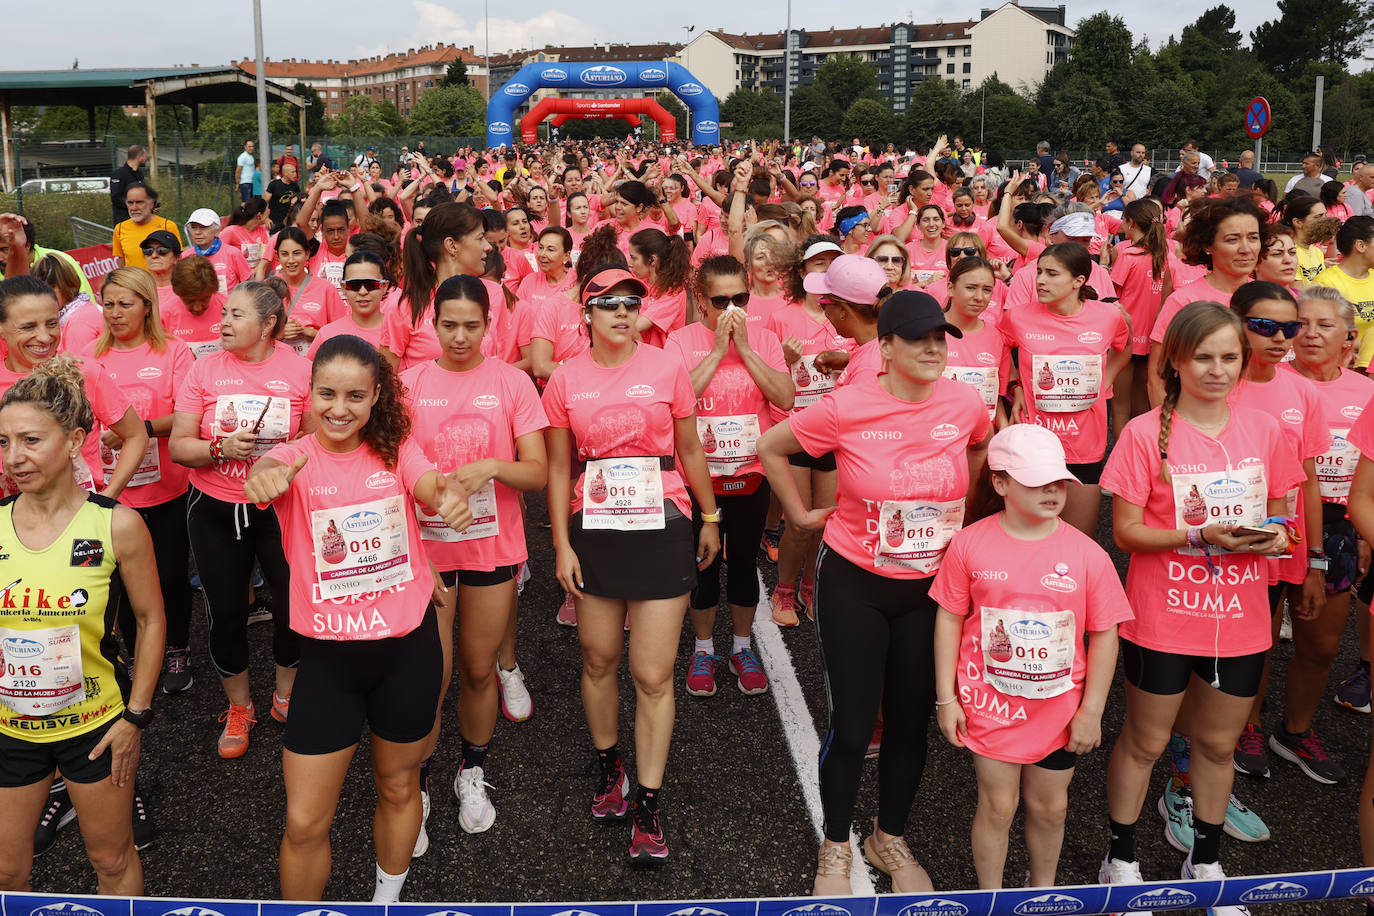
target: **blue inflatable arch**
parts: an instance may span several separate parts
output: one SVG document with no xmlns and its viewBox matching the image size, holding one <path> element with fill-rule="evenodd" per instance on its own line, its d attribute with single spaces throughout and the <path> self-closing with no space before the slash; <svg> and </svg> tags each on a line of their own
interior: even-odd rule
<svg viewBox="0 0 1374 916">
<path fill-rule="evenodd" d="M 668 88 L 689 108 L 692 115 L 691 140 L 694 144 L 711 145 L 719 143 L 718 104 L 714 95 L 687 70 L 677 63 L 657 61 L 615 64 L 591 62 L 567 62 L 531 63 L 524 66 L 492 96 L 488 105 L 486 143 L 489 148 L 512 145 L 519 138 L 513 112 L 536 90 L 545 88 L 587 90 L 635 88 Z"/>
</svg>

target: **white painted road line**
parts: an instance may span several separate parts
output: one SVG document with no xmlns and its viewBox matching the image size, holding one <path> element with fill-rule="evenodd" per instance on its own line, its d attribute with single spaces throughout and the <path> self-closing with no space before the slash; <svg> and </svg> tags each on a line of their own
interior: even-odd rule
<svg viewBox="0 0 1374 916">
<path fill-rule="evenodd" d="M 769 683 L 814 831 L 817 843 L 821 842 L 823 821 L 818 776 L 820 740 L 792 661 L 778 626 L 772 619 L 767 588 L 759 574 L 760 602 L 756 610 L 753 627 L 754 640 Z M 856 833 L 851 829 L 850 844 L 854 864 L 851 870 L 851 892 L 856 895 L 875 895 L 874 876 L 864 856 Z"/>
</svg>

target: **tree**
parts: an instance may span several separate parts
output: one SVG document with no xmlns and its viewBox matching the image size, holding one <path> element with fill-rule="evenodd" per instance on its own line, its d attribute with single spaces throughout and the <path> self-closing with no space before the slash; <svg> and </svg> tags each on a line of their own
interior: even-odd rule
<svg viewBox="0 0 1374 916">
<path fill-rule="evenodd" d="M 486 107 L 480 93 L 467 85 L 455 86 L 440 85 L 427 90 L 421 95 L 411 110 L 409 122 L 409 133 L 415 135 L 452 135 L 456 133 L 474 133 L 463 129 L 463 124 L 482 114 Z"/>
<path fill-rule="evenodd" d="M 445 74 L 437 84 L 441 87 L 469 87 L 470 83 L 467 73 L 466 63 L 460 56 L 449 64 Z"/>
<path fill-rule="evenodd" d="M 301 82 L 296 82 L 292 88 L 292 92 L 305 98 L 309 104 L 306 109 L 306 133 L 312 136 L 322 135 L 326 129 L 326 107 L 318 92 L 312 87 Z M 298 123 L 293 123 L 287 132 L 294 132 L 298 129 Z M 277 105 L 269 107 L 269 117 L 272 108 L 290 107 Z M 290 115 L 294 118 L 296 112 L 292 111 Z M 272 130 L 277 131 L 274 126 Z"/>
<path fill-rule="evenodd" d="M 952 82 L 937 78 L 928 78 L 919 83 L 911 94 L 907 112 L 902 124 L 902 139 L 907 143 L 923 149 L 932 144 L 941 133 L 952 135 L 963 132 L 964 126 L 961 122 L 962 98 Z"/>
<path fill-rule="evenodd" d="M 1082 75 L 1094 80 L 1115 93 L 1125 88 L 1123 77 L 1123 64 L 1131 59 L 1133 48 L 1132 34 L 1121 17 L 1101 12 L 1081 20 L 1078 24 L 1073 53 L 1068 62 L 1068 73 Z"/>
<path fill-rule="evenodd" d="M 342 112 L 330 122 L 330 131 L 333 136 L 362 137 L 397 136 L 405 133 L 405 123 L 391 101 L 374 102 L 369 96 L 356 95 L 345 100 Z"/>
<path fill-rule="evenodd" d="M 791 93 L 791 124 L 793 135 L 800 137 L 818 136 L 827 139 L 838 137 L 844 112 L 818 85 L 802 85 Z"/>
<path fill-rule="evenodd" d="M 1250 33 L 1254 52 L 1264 66 L 1274 72 L 1283 75 L 1294 73 L 1308 61 L 1326 61 L 1342 64 L 1359 57 L 1367 42 L 1365 31 L 1374 9 L 1368 0 L 1278 0 L 1279 19 L 1264 22 Z"/>
<path fill-rule="evenodd" d="M 853 54 L 830 55 L 816 72 L 815 85 L 830 98 L 840 110 L 846 109 L 858 98 L 882 99 L 877 90 L 877 73 L 872 65 Z"/>
<path fill-rule="evenodd" d="M 88 112 L 85 108 L 74 106 L 49 106 L 42 111 L 36 126 L 36 131 L 43 134 L 61 134 L 67 139 L 87 136 L 89 132 Z M 136 132 L 144 130 L 144 121 L 127 116 L 121 106 L 100 106 L 95 109 L 95 128 L 97 135 L 112 132 Z"/>
<path fill-rule="evenodd" d="M 985 147 L 1007 151 L 1028 151 L 1033 149 L 1040 136 L 1040 112 L 1033 104 L 1020 96 L 1014 95 L 989 95 L 986 102 L 986 111 L 982 122 Z"/>
<path fill-rule="evenodd" d="M 1068 77 L 1044 113 L 1047 123 L 1054 126 L 1058 148 L 1101 149 L 1107 140 L 1116 138 L 1120 125 L 1120 114 L 1118 105 L 1110 90 L 1099 81 L 1086 74 L 1080 73 Z"/>
<path fill-rule="evenodd" d="M 883 102 L 866 98 L 858 98 L 846 111 L 841 126 L 841 135 L 845 138 L 857 137 L 864 144 L 882 144 L 894 141 L 896 132 L 896 121 L 889 107 Z"/>
<path fill-rule="evenodd" d="M 734 129 L 746 136 L 757 137 L 762 135 L 752 132 L 761 125 L 781 124 L 784 115 L 782 99 L 771 89 L 754 90 L 741 86 L 732 91 L 720 104 L 720 116 L 722 121 L 733 123 Z"/>
<path fill-rule="evenodd" d="M 1198 99 L 1182 81 L 1163 80 L 1145 85 L 1127 99 L 1122 130 L 1123 145 L 1137 142 L 1144 143 L 1148 149 L 1174 147 L 1185 139 L 1195 137 L 1200 131 L 1199 115 L 1201 110 Z"/>
</svg>

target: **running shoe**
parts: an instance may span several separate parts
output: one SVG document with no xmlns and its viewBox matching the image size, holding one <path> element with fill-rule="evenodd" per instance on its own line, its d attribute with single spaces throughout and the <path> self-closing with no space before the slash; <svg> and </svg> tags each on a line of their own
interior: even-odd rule
<svg viewBox="0 0 1374 916">
<path fill-rule="evenodd" d="M 1293 637 L 1292 620 L 1289 611 L 1289 606 L 1285 603 L 1279 634 L 1280 641 L 1292 642 Z"/>
<path fill-rule="evenodd" d="M 1333 699 L 1336 704 L 1352 711 L 1367 714 L 1371 712 L 1371 680 L 1370 669 L 1367 665 L 1361 664 L 1345 678 L 1337 684 Z"/>
<path fill-rule="evenodd" d="M 1228 805 L 1223 829 L 1227 835 L 1244 842 L 1260 842 L 1269 840 L 1271 835 L 1268 827 L 1262 819 L 1232 794 L 1228 799 Z"/>
<path fill-rule="evenodd" d="M 738 689 L 746 695 L 757 695 L 766 692 L 768 688 L 768 680 L 752 648 L 746 648 L 733 653 L 729 660 L 729 669 L 738 679 Z"/>
<path fill-rule="evenodd" d="M 495 788 L 484 782 L 484 771 L 482 767 L 461 768 L 455 779 L 454 788 L 460 803 L 460 825 L 464 831 L 470 834 L 480 833 L 489 829 L 495 821 L 496 813 L 486 793 L 486 788 Z"/>
<path fill-rule="evenodd" d="M 511 722 L 524 722 L 532 716 L 532 698 L 528 690 L 519 665 L 508 671 L 498 666 L 498 686 L 500 697 L 502 714 Z"/>
<path fill-rule="evenodd" d="M 261 589 L 265 586 L 265 580 L 261 568 L 260 563 L 255 562 L 251 578 L 251 585 L 254 590 Z"/>
<path fill-rule="evenodd" d="M 1128 862 L 1110 858 L 1104 858 L 1099 869 L 1098 880 L 1099 884 L 1123 885 L 1142 884 L 1143 879 L 1138 861 L 1132 861 Z M 1148 916 L 1148 913 L 1140 911 L 1123 911 L 1116 916 Z"/>
<path fill-rule="evenodd" d="M 231 759 L 243 756 L 249 748 L 249 733 L 256 722 L 253 705 L 239 706 L 231 703 L 228 709 L 219 717 L 219 721 L 226 724 L 218 742 L 218 753 L 222 758 Z"/>
<path fill-rule="evenodd" d="M 1312 780 L 1325 784 L 1334 784 L 1344 779 L 1346 773 L 1340 763 L 1330 756 L 1313 728 L 1301 734 L 1289 734 L 1280 722 L 1269 741 L 1269 746 L 1278 756 L 1295 764 Z"/>
<path fill-rule="evenodd" d="M 781 525 L 778 528 L 773 530 L 765 529 L 762 534 L 761 545 L 764 554 L 768 562 L 776 564 L 778 560 L 779 549 L 781 530 Z"/>
<path fill-rule="evenodd" d="M 1237 742 L 1233 755 L 1233 766 L 1236 771 L 1245 775 L 1261 777 L 1268 777 L 1270 773 L 1269 761 L 1263 732 L 1254 725 L 1247 723 Z"/>
<path fill-rule="evenodd" d="M 1165 788 L 1157 803 L 1158 811 L 1164 822 L 1164 836 L 1167 842 L 1176 849 L 1186 853 L 1191 850 L 1194 842 L 1194 833 L 1192 815 L 1192 801 L 1190 789 L 1177 778 L 1171 778 L 1166 784 Z"/>
<path fill-rule="evenodd" d="M 1225 874 L 1219 863 L 1203 863 L 1193 864 L 1191 852 L 1184 861 L 1181 871 L 1181 877 L 1185 880 L 1200 880 L 1213 881 L 1219 884 L 1225 879 Z M 1251 916 L 1248 908 L 1242 905 L 1227 905 L 1207 908 L 1208 916 Z"/>
<path fill-rule="evenodd" d="M 892 880 L 892 893 L 910 894 L 928 892 L 931 888 L 930 878 L 911 853 L 903 837 L 895 837 L 880 843 L 877 838 L 877 825 L 875 817 L 872 833 L 864 840 L 863 849 L 867 861 Z"/>
<path fill-rule="evenodd" d="M 613 769 L 601 775 L 591 805 L 591 813 L 594 819 L 623 819 L 626 815 L 629 805 L 626 799 L 629 789 L 629 781 L 622 762 L 618 761 Z"/>
<path fill-rule="evenodd" d="M 422 790 L 422 822 L 412 853 L 412 858 L 417 858 L 423 856 L 429 848 L 429 838 L 427 834 L 427 822 L 431 809 L 431 800 L 428 792 Z"/>
<path fill-rule="evenodd" d="M 524 587 L 532 578 L 528 562 L 521 562 L 517 579 L 517 596 L 522 595 Z"/>
<path fill-rule="evenodd" d="M 883 723 L 881 719 L 876 722 L 875 728 L 866 751 L 866 758 L 874 758 L 878 756 L 881 748 L 882 735 L 883 731 Z"/>
<path fill-rule="evenodd" d="M 779 627 L 797 627 L 799 623 L 795 607 L 795 586 L 778 584 L 774 590 L 770 600 L 772 619 Z"/>
<path fill-rule="evenodd" d="M 715 666 L 720 657 L 703 651 L 699 651 L 694 653 L 690 662 L 686 682 L 686 690 L 689 695 L 696 696 L 714 696 L 717 691 L 715 679 Z"/>
<path fill-rule="evenodd" d="M 796 603 L 802 608 L 809 620 L 814 621 L 814 580 L 803 577 L 797 591 Z"/>
<path fill-rule="evenodd" d="M 153 823 L 148 813 L 146 804 L 140 789 L 136 784 L 134 792 L 132 816 L 132 824 L 134 843 L 137 850 L 143 850 L 147 848 L 153 843 L 155 831 Z"/>
<path fill-rule="evenodd" d="M 631 819 L 632 823 L 632 830 L 629 848 L 629 858 L 633 863 L 643 865 L 660 865 L 667 857 L 669 852 L 666 843 L 659 813 L 639 804 L 635 804 Z"/>
<path fill-rule="evenodd" d="M 179 649 L 168 649 L 165 654 L 163 668 L 163 682 L 162 689 L 163 693 L 168 695 L 180 693 L 187 690 L 193 685 L 194 681 L 190 668 L 190 651 L 188 647 Z"/>
<path fill-rule="evenodd" d="M 258 623 L 269 622 L 273 620 L 273 612 L 271 604 L 263 598 L 257 597 L 250 606 L 247 620 L 248 624 L 254 624 Z"/>
<path fill-rule="evenodd" d="M 577 627 L 577 613 L 574 596 L 568 592 L 558 610 L 555 622 L 562 626 L 571 627 Z"/>
<path fill-rule="evenodd" d="M 273 719 L 280 723 L 286 723 L 288 718 L 290 699 L 290 694 L 282 698 L 274 688 L 272 699 L 272 704 L 270 713 Z"/>
<path fill-rule="evenodd" d="M 840 845 L 823 842 L 819 849 L 816 875 L 813 885 L 813 896 L 822 897 L 851 896 L 850 874 L 852 863 L 852 853 L 848 844 Z"/>
<path fill-rule="evenodd" d="M 48 803 L 44 809 L 34 835 L 33 856 L 41 855 L 53 847 L 56 842 L 58 831 L 75 821 L 77 815 L 64 783 L 60 788 L 50 792 Z"/>
</svg>

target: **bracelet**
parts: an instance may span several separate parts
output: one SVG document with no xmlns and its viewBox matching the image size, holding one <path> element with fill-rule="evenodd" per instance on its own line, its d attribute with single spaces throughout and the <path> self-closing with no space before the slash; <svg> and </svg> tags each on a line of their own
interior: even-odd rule
<svg viewBox="0 0 1374 916">
<path fill-rule="evenodd" d="M 957 701 L 957 696 L 943 701 L 936 700 L 934 704 L 935 708 L 939 708 L 953 703 Z"/>
<path fill-rule="evenodd" d="M 703 523 L 720 523 L 720 513 L 718 509 L 717 511 L 710 513 L 702 513 L 700 517 Z"/>
<path fill-rule="evenodd" d="M 155 434 L 153 428 L 151 420 L 145 420 L 144 423 L 145 429 L 147 434 L 150 439 L 155 438 Z"/>
<path fill-rule="evenodd" d="M 1185 539 L 1187 546 L 1197 549 L 1202 549 L 1203 545 L 1201 540 L 1199 527 L 1190 527 L 1186 530 Z"/>
<path fill-rule="evenodd" d="M 1024 386 L 1020 379 L 1013 379 L 1008 381 L 1007 385 L 1008 395 L 1009 395 L 1015 390 Z"/>
<path fill-rule="evenodd" d="M 209 447 L 209 451 L 212 461 L 216 463 L 222 463 L 227 460 L 223 452 L 223 439 L 211 439 Z"/>
</svg>

